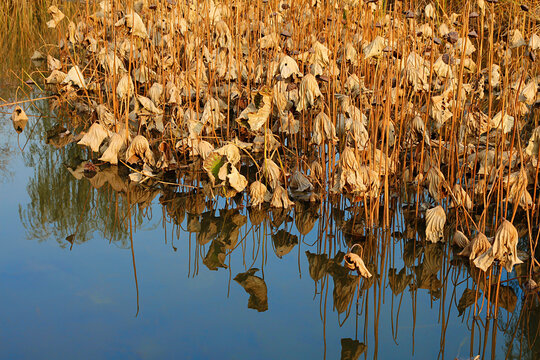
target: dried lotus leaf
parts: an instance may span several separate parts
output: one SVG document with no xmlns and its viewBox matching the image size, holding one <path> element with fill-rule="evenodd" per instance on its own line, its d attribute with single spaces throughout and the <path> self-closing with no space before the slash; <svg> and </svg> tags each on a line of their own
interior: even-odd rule
<svg viewBox="0 0 540 360">
<path fill-rule="evenodd" d="M 231 171 L 227 176 L 227 178 L 231 187 L 234 188 L 237 192 L 241 192 L 245 189 L 248 184 L 248 182 L 246 178 L 241 174 L 239 172 L 236 168 L 237 167 L 232 166 Z"/>
<path fill-rule="evenodd" d="M 58 7 L 54 6 L 50 6 L 47 11 L 52 17 L 52 19 L 46 23 L 49 28 L 56 28 L 57 25 L 63 20 L 65 16 L 62 11 L 59 10 Z"/>
<path fill-rule="evenodd" d="M 367 59 L 374 57 L 378 57 L 382 55 L 383 54 L 383 50 L 386 46 L 386 41 L 383 37 L 379 36 L 377 36 L 373 41 L 363 48 L 364 58 Z"/>
<path fill-rule="evenodd" d="M 281 185 L 277 185 L 274 190 L 274 193 L 270 202 L 270 206 L 277 208 L 282 208 L 287 209 L 295 204 L 291 201 L 288 196 L 287 191 Z"/>
<path fill-rule="evenodd" d="M 473 204 L 472 200 L 468 194 L 459 184 L 455 184 L 453 188 L 453 195 L 452 206 L 462 206 L 466 208 L 464 209 L 470 210 L 473 208 Z"/>
<path fill-rule="evenodd" d="M 284 56 L 281 60 L 278 67 L 279 71 L 279 73 L 283 79 L 287 79 L 292 76 L 301 76 L 301 74 L 298 65 L 294 59 L 289 56 Z"/>
<path fill-rule="evenodd" d="M 220 155 L 225 156 L 230 164 L 234 166 L 234 165 L 238 164 L 241 158 L 239 148 L 233 143 L 229 143 L 220 148 L 215 150 L 216 153 Z"/>
<path fill-rule="evenodd" d="M 425 16 L 429 19 L 434 19 L 435 17 L 435 10 L 432 4 L 430 2 L 429 5 L 428 3 L 424 9 Z"/>
<path fill-rule="evenodd" d="M 11 117 L 13 125 L 14 128 L 16 132 L 20 134 L 25 128 L 28 121 L 28 117 L 25 112 L 20 106 L 16 106 L 13 111 Z"/>
<path fill-rule="evenodd" d="M 151 151 L 150 146 L 148 141 L 145 137 L 141 135 L 137 135 L 132 141 L 127 150 L 125 158 L 127 162 L 131 163 L 135 162 L 139 159 L 145 163 L 154 166 L 155 164 L 153 152 Z"/>
<path fill-rule="evenodd" d="M 116 26 L 120 26 L 124 25 L 130 29 L 132 34 L 139 37 L 143 39 L 148 39 L 148 33 L 146 27 L 143 22 L 140 16 L 137 12 L 133 11 L 127 14 L 114 25 Z"/>
<path fill-rule="evenodd" d="M 296 170 L 293 174 L 292 176 L 289 184 L 290 188 L 299 192 L 303 192 L 312 190 L 313 186 L 307 177 L 302 173 L 298 170 Z"/>
<path fill-rule="evenodd" d="M 516 48 L 522 46 L 526 46 L 527 44 L 520 30 L 516 29 L 509 31 L 509 44 L 510 48 Z"/>
<path fill-rule="evenodd" d="M 118 133 L 114 133 L 111 137 L 108 147 L 103 154 L 98 160 L 108 162 L 115 165 L 118 164 L 118 155 L 121 150 L 124 146 L 126 142 L 126 138 Z"/>
<path fill-rule="evenodd" d="M 247 113 L 248 123 L 252 131 L 259 131 L 267 122 L 269 118 L 272 108 L 272 89 L 266 88 L 258 92 L 254 99 L 254 103 L 256 111 Z"/>
<path fill-rule="evenodd" d="M 94 122 L 87 132 L 78 143 L 80 145 L 89 146 L 93 152 L 98 152 L 101 144 L 105 138 L 109 137 L 109 132 L 104 126 L 97 122 Z"/>
<path fill-rule="evenodd" d="M 507 134 L 511 132 L 514 125 L 514 122 L 515 118 L 504 112 L 504 116 L 502 111 L 499 111 L 493 118 L 490 123 L 492 128 L 502 130 L 504 134 Z"/>
<path fill-rule="evenodd" d="M 141 95 L 137 95 L 137 98 L 140 103 L 143 107 L 145 109 L 154 114 L 162 114 L 163 112 L 161 109 L 157 108 L 153 101 L 150 99 L 146 97 Z"/>
<path fill-rule="evenodd" d="M 463 249 L 468 246 L 470 242 L 466 235 L 462 232 L 458 230 L 457 229 L 452 238 L 452 245 L 459 247 Z"/>
<path fill-rule="evenodd" d="M 426 210 L 426 236 L 427 240 L 433 243 L 439 242 L 442 239 L 444 226 L 446 222 L 446 215 L 444 209 L 439 204 L 439 206 Z"/>
<path fill-rule="evenodd" d="M 267 190 L 266 186 L 262 183 L 258 181 L 254 181 L 250 186 L 250 196 L 251 200 L 250 203 L 252 207 L 261 207 L 265 200 L 265 195 L 267 191 Z"/>
<path fill-rule="evenodd" d="M 519 239 L 519 236 L 517 231 L 513 224 L 506 220 L 504 220 L 497 230 L 492 248 L 493 254 L 506 269 L 509 273 L 513 270 L 513 266 L 522 263 L 524 262 L 518 258 L 518 252 L 517 247 Z"/>
<path fill-rule="evenodd" d="M 518 100 L 528 105 L 533 105 L 536 101 L 537 97 L 538 87 L 537 80 L 533 79 L 526 84 L 521 93 Z"/>
<path fill-rule="evenodd" d="M 297 111 L 301 111 L 307 109 L 315 104 L 316 99 L 323 96 L 321 92 L 318 84 L 314 75 L 308 74 L 304 76 L 300 84 L 299 95 L 299 99 L 298 103 L 296 107 Z"/>
<path fill-rule="evenodd" d="M 336 129 L 329 116 L 323 112 L 321 112 L 314 118 L 313 133 L 311 142 L 317 145 L 321 145 L 324 141 L 335 142 L 339 141 L 336 135 Z"/>
<path fill-rule="evenodd" d="M 61 83 L 62 84 L 72 84 L 82 89 L 86 89 L 87 87 L 84 77 L 80 69 L 77 65 L 75 65 L 68 71 L 67 75 Z"/>
<path fill-rule="evenodd" d="M 265 159 L 263 166 L 263 173 L 271 187 L 271 188 L 275 188 L 279 185 L 280 181 L 280 177 L 281 171 L 280 167 L 272 160 L 270 159 Z"/>
<path fill-rule="evenodd" d="M 67 75 L 61 71 L 57 70 L 53 70 L 49 76 L 49 77 L 46 78 L 46 83 L 49 84 L 59 84 L 63 82 Z"/>
<path fill-rule="evenodd" d="M 116 94 L 119 99 L 124 99 L 128 97 L 130 97 L 130 95 L 134 94 L 134 84 L 130 76 L 126 74 L 119 80 L 116 90 Z"/>
<path fill-rule="evenodd" d="M 528 45 L 530 51 L 536 51 L 540 49 L 540 36 L 538 36 L 535 32 L 530 38 Z"/>
<path fill-rule="evenodd" d="M 48 55 L 47 58 L 47 66 L 49 71 L 61 70 L 62 68 L 62 66 L 61 61 L 55 58 L 50 55 Z"/>
<path fill-rule="evenodd" d="M 163 85 L 157 82 L 156 81 L 150 88 L 148 92 L 148 96 L 152 101 L 155 104 L 159 104 L 161 103 L 161 99 L 164 89 Z"/>
</svg>

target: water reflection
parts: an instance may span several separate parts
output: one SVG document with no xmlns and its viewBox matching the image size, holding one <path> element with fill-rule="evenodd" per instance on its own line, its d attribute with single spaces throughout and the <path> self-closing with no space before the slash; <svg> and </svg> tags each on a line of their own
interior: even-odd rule
<svg viewBox="0 0 540 360">
<path fill-rule="evenodd" d="M 496 285 L 501 274 L 497 268 L 486 275 L 470 265 L 449 243 L 426 244 L 424 219 L 416 211 L 416 204 L 409 200 L 407 190 L 394 194 L 387 209 L 381 206 L 369 206 L 377 214 L 367 214 L 363 204 L 337 198 L 322 202 L 296 201 L 294 209 L 253 208 L 241 197 L 227 200 L 211 197 L 197 173 L 176 180 L 184 186 L 148 181 L 139 186 L 129 181 L 127 169 L 122 166 L 107 166 L 96 163 L 91 154 L 73 144 L 57 119 L 43 117 L 37 125 L 36 133 L 45 135 L 50 145 L 46 147 L 39 136 L 32 140 L 23 154 L 26 164 L 36 170 L 26 186 L 30 201 L 20 206 L 19 214 L 29 239 L 40 241 L 55 239 L 61 247 L 70 248 L 101 237 L 121 248 L 131 249 L 135 266 L 135 255 L 132 234 L 160 223 L 172 251 L 189 251 L 188 277 L 197 277 L 203 271 L 229 271 L 229 285 L 243 288 L 248 311 L 266 312 L 276 306 L 271 294 L 276 284 L 267 282 L 267 273 L 275 270 L 268 265 L 270 256 L 282 261 L 293 258 L 298 264 L 298 274 L 289 276 L 303 277 L 306 268 L 314 285 L 313 301 L 319 303 L 320 312 L 308 315 L 320 318 L 322 351 L 321 357 L 334 358 L 339 355 L 326 353 L 326 328 L 333 322 L 349 332 L 341 340 L 341 359 L 377 358 L 381 347 L 395 347 L 396 351 L 422 358 L 426 346 L 441 358 L 466 357 L 535 359 L 539 348 L 537 339 L 540 307 L 537 293 L 523 290 L 530 262 L 517 266 L 514 272 L 503 276 L 501 286 Z M 364 280 L 343 265 L 344 255 L 355 244 L 359 244 L 366 266 L 373 276 Z M 462 221 L 449 212 L 446 238 L 451 238 L 450 229 L 460 228 Z M 527 235 L 526 219 L 519 220 L 514 222 L 522 238 Z M 465 348 L 447 340 L 464 336 L 468 338 Z M 426 345 L 423 340 L 426 325 L 434 344 Z M 397 344 L 412 335 L 411 347 L 406 349 Z M 68 139 L 58 139 L 59 134 Z"/>
</svg>

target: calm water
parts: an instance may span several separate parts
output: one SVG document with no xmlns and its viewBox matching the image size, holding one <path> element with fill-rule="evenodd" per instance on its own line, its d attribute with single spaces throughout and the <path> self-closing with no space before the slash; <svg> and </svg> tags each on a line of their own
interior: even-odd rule
<svg viewBox="0 0 540 360">
<path fill-rule="evenodd" d="M 540 316 L 536 301 L 525 302 L 517 280 L 506 281 L 497 321 L 486 319 L 486 303 L 475 321 L 471 303 L 461 299 L 465 290 L 475 288 L 469 272 L 447 245 L 422 246 L 422 224 L 410 225 L 411 216 L 398 205 L 391 211 L 392 229 L 364 228 L 361 217 L 348 203 L 324 203 L 320 207 L 300 204 L 291 212 L 248 209 L 243 201 L 207 200 L 201 193 L 162 186 L 143 188 L 129 183 L 119 168 L 106 168 L 90 179 L 75 170 L 78 164 L 92 155 L 72 144 L 59 150 L 45 142 L 47 130 L 66 119 L 50 117 L 46 102 L 42 102 L 28 112 L 42 117 L 32 117 L 18 143 L 7 114 L 1 115 L 0 136 L 0 239 L 0 358 L 11 359 L 115 358 L 258 359 L 410 359 L 467 359 L 478 354 L 485 358 L 516 358 L 537 359 L 536 327 Z M 365 283 L 342 267 L 340 251 L 346 252 L 352 241 L 361 242 L 374 280 Z M 503 280 L 516 276 L 503 273 Z M 485 298 L 479 293 L 478 307 Z M 12 109 L 0 108 L 6 114 Z"/>
</svg>

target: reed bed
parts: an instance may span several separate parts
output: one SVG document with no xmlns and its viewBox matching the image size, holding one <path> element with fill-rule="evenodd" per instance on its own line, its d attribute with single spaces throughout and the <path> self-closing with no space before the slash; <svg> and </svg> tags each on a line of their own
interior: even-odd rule
<svg viewBox="0 0 540 360">
<path fill-rule="evenodd" d="M 352 222 L 339 228 L 349 235 L 365 234 L 375 228 L 392 229 L 396 212 L 407 213 L 405 228 L 422 223 L 422 243 L 430 245 L 449 240 L 460 249 L 455 255 L 469 263 L 476 284 L 483 283 L 497 314 L 502 268 L 511 273 L 516 265 L 527 262 L 526 278 L 533 279 L 538 263 L 534 255 L 538 241 L 539 68 L 539 6 L 533 2 L 467 1 L 458 6 L 451 2 L 349 1 L 150 1 L 85 1 L 77 15 L 67 18 L 59 7 L 49 6 L 48 25 L 58 38 L 54 45 L 43 46 L 32 55 L 49 92 L 57 96 L 52 105 L 78 115 L 48 139 L 62 147 L 73 141 L 90 148 L 92 159 L 74 170 L 104 177 L 115 164 L 129 171 L 129 178 L 110 186 L 128 194 L 135 187 L 153 199 L 155 187 L 171 187 L 210 198 L 221 197 L 249 206 L 251 210 L 284 209 L 301 206 L 324 208 L 331 205 L 348 208 L 362 222 Z M 373 276 L 368 267 L 379 262 L 377 250 L 348 251 L 345 264 L 367 280 Z M 27 120 L 20 106 L 12 116 L 22 132 Z M 443 255 L 434 250 L 431 259 L 438 262 Z M 358 239 L 351 235 L 347 244 L 351 249 Z M 320 243 L 320 250 L 325 252 L 330 244 Z"/>
</svg>

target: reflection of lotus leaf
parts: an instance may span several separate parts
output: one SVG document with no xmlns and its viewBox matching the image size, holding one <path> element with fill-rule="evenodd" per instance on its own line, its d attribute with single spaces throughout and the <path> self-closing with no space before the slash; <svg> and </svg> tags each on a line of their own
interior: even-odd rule
<svg viewBox="0 0 540 360">
<path fill-rule="evenodd" d="M 202 220 L 201 221 L 200 231 L 197 235 L 197 243 L 200 245 L 204 245 L 216 238 L 217 235 L 221 226 L 221 219 L 214 216 L 214 211 L 209 211 L 211 212 L 206 212 L 201 215 Z"/>
<path fill-rule="evenodd" d="M 154 188 L 150 188 L 144 187 L 132 182 L 129 184 L 128 191 L 128 195 L 127 197 L 129 204 L 133 205 L 134 204 L 138 204 L 140 209 L 144 209 L 151 205 L 154 198 L 159 194 L 160 194 L 161 190 Z"/>
<path fill-rule="evenodd" d="M 433 298 L 440 298 L 440 289 L 442 286 L 442 284 L 435 274 L 430 274 L 428 270 L 427 272 L 423 263 L 413 268 L 415 272 L 416 278 L 416 284 L 417 288 L 422 289 L 428 289 Z"/>
<path fill-rule="evenodd" d="M 470 306 L 474 304 L 476 296 L 476 291 L 471 289 L 465 289 L 458 303 L 457 308 L 459 312 L 459 316 L 461 316 L 466 309 Z M 482 293 L 478 292 L 478 297 L 480 297 Z"/>
<path fill-rule="evenodd" d="M 280 258 L 289 253 L 294 247 L 294 246 L 298 244 L 298 237 L 295 235 L 293 235 L 282 229 L 277 232 L 277 233 L 272 235 L 272 238 L 276 255 Z"/>
<path fill-rule="evenodd" d="M 500 285 L 499 291 L 498 306 L 501 307 L 509 312 L 513 312 L 517 304 L 517 296 L 511 286 L 506 286 Z M 496 285 L 492 285 L 491 292 L 491 302 L 495 304 L 496 290 L 497 292 Z"/>
<path fill-rule="evenodd" d="M 276 228 L 282 225 L 284 221 L 285 222 L 289 222 L 293 219 L 288 215 L 290 208 L 272 208 L 271 211 L 271 215 L 272 226 Z"/>
<path fill-rule="evenodd" d="M 350 275 L 350 270 L 347 268 L 342 266 L 335 262 L 337 257 L 329 262 L 330 264 L 328 272 L 332 277 L 334 282 L 333 298 L 334 302 L 334 308 L 340 313 L 345 312 L 353 299 L 357 286 L 359 277 L 354 275 Z"/>
<path fill-rule="evenodd" d="M 362 353 L 366 350 L 366 344 L 361 343 L 357 340 L 353 340 L 349 338 L 342 338 L 341 341 L 341 360 L 357 360 Z"/>
<path fill-rule="evenodd" d="M 437 243 L 428 243 L 424 249 L 424 260 L 423 262 L 424 266 L 423 268 L 424 272 L 427 272 L 426 275 L 436 274 L 442 267 L 442 262 L 444 254 L 442 246 Z"/>
<path fill-rule="evenodd" d="M 161 201 L 166 205 L 167 212 L 176 225 L 182 224 L 183 220 L 184 220 L 185 214 L 186 198 L 177 193 L 172 199 L 165 199 Z"/>
<path fill-rule="evenodd" d="M 390 269 L 388 274 L 389 284 L 392 291 L 395 295 L 399 294 L 405 290 L 410 283 L 412 278 L 412 274 L 406 274 L 406 269 L 402 268 L 398 274 L 396 274 L 396 269 Z"/>
<path fill-rule="evenodd" d="M 307 235 L 313 228 L 318 218 L 317 212 L 304 209 L 301 212 L 298 205 L 295 209 L 295 225 L 301 235 Z"/>
<path fill-rule="evenodd" d="M 202 214 L 205 208 L 205 198 L 203 194 L 201 193 L 197 193 L 196 195 L 188 197 L 186 204 L 186 209 L 189 213 L 196 214 Z"/>
<path fill-rule="evenodd" d="M 315 281 L 322 279 L 327 272 L 328 266 L 328 258 L 327 254 L 313 254 L 306 250 L 306 255 L 308 260 L 309 266 L 309 271 L 311 278 Z"/>
<path fill-rule="evenodd" d="M 224 262 L 226 257 L 225 249 L 225 245 L 221 242 L 217 240 L 214 240 L 211 245 L 206 256 L 203 261 L 204 265 L 205 265 L 211 270 L 216 270 L 221 267 L 222 268 L 227 268 Z"/>
<path fill-rule="evenodd" d="M 258 207 L 250 207 L 248 208 L 249 214 L 249 219 L 252 225 L 255 226 L 261 224 L 264 219 L 268 216 L 268 210 L 263 208 L 259 209 Z"/>
<path fill-rule="evenodd" d="M 187 228 L 185 229 L 189 232 L 193 233 L 197 233 L 201 231 L 201 224 L 198 215 L 194 215 L 190 213 L 188 213 L 187 224 Z"/>
<path fill-rule="evenodd" d="M 414 240 L 410 241 L 410 240 L 404 243 L 403 255 L 402 257 L 406 267 L 410 267 L 414 265 L 415 259 L 419 257 L 423 252 L 423 248 L 419 246 L 416 246 L 416 242 Z"/>
<path fill-rule="evenodd" d="M 259 277 L 254 275 L 259 269 L 253 268 L 246 272 L 240 273 L 236 276 L 235 276 L 234 280 L 238 282 L 250 296 L 248 302 L 248 308 L 255 309 L 260 312 L 263 312 L 269 309 L 268 308 L 267 287 L 264 280 Z"/>
</svg>

